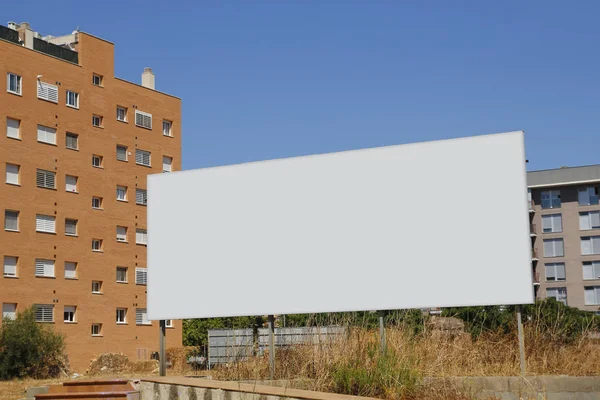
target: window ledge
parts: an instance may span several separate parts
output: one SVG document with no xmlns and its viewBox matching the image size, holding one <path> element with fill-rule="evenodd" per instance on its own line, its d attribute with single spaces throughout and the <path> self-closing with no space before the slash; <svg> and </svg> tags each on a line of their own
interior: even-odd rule
<svg viewBox="0 0 600 400">
<path fill-rule="evenodd" d="M 167 135 L 163 134 L 163 137 L 173 138 L 175 136 L 171 135 Z"/>
<path fill-rule="evenodd" d="M 68 150 L 70 150 L 79 152 L 79 149 L 77 148 L 64 147 Z"/>
<path fill-rule="evenodd" d="M 136 326 L 152 326 L 152 324 L 150 323 L 144 323 L 140 324 L 136 323 Z"/>
<path fill-rule="evenodd" d="M 147 206 L 147 204 L 140 203 L 136 203 L 136 205 L 145 206 Z"/>
<path fill-rule="evenodd" d="M 92 252 L 98 253 L 102 253 L 105 251 L 101 250 L 92 250 Z"/>
<path fill-rule="evenodd" d="M 127 284 L 130 282 L 126 281 L 116 281 L 116 283 L 121 284 Z"/>
<path fill-rule="evenodd" d="M 116 322 L 116 325 L 130 325 L 126 322 Z"/>
<path fill-rule="evenodd" d="M 101 295 L 103 295 L 103 292 L 92 292 L 92 294 Z"/>
<path fill-rule="evenodd" d="M 153 166 L 144 164 L 140 163 L 137 163 L 136 161 L 136 165 L 141 166 L 148 168 L 153 168 L 151 167 Z"/>
<path fill-rule="evenodd" d="M 39 188 L 43 189 L 56 191 L 58 189 L 54 188 L 39 186 L 37 186 L 37 188 Z"/>
<path fill-rule="evenodd" d="M 126 200 L 117 199 L 118 202 L 129 203 L 129 202 L 130 201 Z"/>
<path fill-rule="evenodd" d="M 79 193 L 78 191 L 73 191 L 65 190 L 66 193 L 80 194 Z"/>
<path fill-rule="evenodd" d="M 103 166 L 99 166 L 92 165 L 94 168 L 103 169 L 105 168 Z"/>
<path fill-rule="evenodd" d="M 77 324 L 77 321 L 64 321 L 65 324 Z"/>
<path fill-rule="evenodd" d="M 136 241 L 136 245 L 145 246 L 147 246 L 147 243 L 137 243 Z"/>
<path fill-rule="evenodd" d="M 125 120 L 116 119 L 118 120 L 116 121 L 123 123 L 128 124 L 129 122 Z"/>
<path fill-rule="evenodd" d="M 127 244 L 130 242 L 128 241 L 117 240 L 119 239 L 116 240 L 117 243 L 122 243 Z"/>
<path fill-rule="evenodd" d="M 124 162 L 126 162 L 127 164 L 128 160 L 123 160 L 117 159 L 117 161 Z"/>
<path fill-rule="evenodd" d="M 141 125 L 135 124 L 135 126 L 143 129 L 150 130 L 151 132 L 152 128 L 153 127 L 146 127 Z"/>
<path fill-rule="evenodd" d="M 74 237 L 79 237 L 79 235 L 77 234 L 71 234 L 65 233 L 65 236 Z"/>
<path fill-rule="evenodd" d="M 20 230 L 5 229 L 6 232 L 19 233 L 20 233 Z"/>
<path fill-rule="evenodd" d="M 92 207 L 93 210 L 99 210 L 103 211 L 105 209 L 101 208 Z"/>
<path fill-rule="evenodd" d="M 103 126 L 92 125 L 92 127 L 101 129 L 105 129 L 104 128 Z"/>
<path fill-rule="evenodd" d="M 78 280 L 78 278 L 73 278 L 65 277 L 65 280 Z"/>
<path fill-rule="evenodd" d="M 55 322 L 53 321 L 36 321 L 36 323 L 51 324 L 55 324 Z"/>
<path fill-rule="evenodd" d="M 41 99 L 38 95 L 37 99 L 47 102 L 55 104 L 59 105 L 58 104 L 58 102 L 54 102 L 54 101 L 42 98 Z"/>
<path fill-rule="evenodd" d="M 91 335 L 91 337 L 99 337 L 100 338 L 104 336 L 102 335 Z"/>
<path fill-rule="evenodd" d="M 10 90 L 7 90 L 7 93 L 21 97 L 22 97 L 22 93 L 15 92 Z"/>
<path fill-rule="evenodd" d="M 56 232 L 40 231 L 36 230 L 36 233 L 48 234 L 52 235 L 56 235 Z"/>
<path fill-rule="evenodd" d="M 17 279 L 20 277 L 16 276 L 5 275 L 2 277 L 9 279 Z"/>
<path fill-rule="evenodd" d="M 65 105 L 69 108 L 70 108 L 79 110 L 79 106 L 75 106 L 68 104 Z"/>
<path fill-rule="evenodd" d="M 37 143 L 48 145 L 52 146 L 57 147 L 57 144 L 53 143 L 46 142 L 38 140 Z"/>
<path fill-rule="evenodd" d="M 54 276 L 41 276 L 35 275 L 36 278 L 51 279 L 56 279 L 56 277 Z"/>
<path fill-rule="evenodd" d="M 14 183 L 6 182 L 7 185 L 16 186 L 20 187 L 21 185 L 22 184 Z"/>
</svg>

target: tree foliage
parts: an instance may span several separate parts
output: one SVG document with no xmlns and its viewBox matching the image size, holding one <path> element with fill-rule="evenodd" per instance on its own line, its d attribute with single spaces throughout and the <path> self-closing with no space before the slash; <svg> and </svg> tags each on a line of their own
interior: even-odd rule
<svg viewBox="0 0 600 400">
<path fill-rule="evenodd" d="M 47 326 L 35 322 L 35 310 L 31 308 L 17 315 L 16 319 L 12 320 L 4 318 L 0 331 L 0 379 L 5 379 L 29 377 L 39 379 L 57 377 L 64 371 L 68 370 L 68 363 L 65 353 L 64 337 Z"/>
</svg>

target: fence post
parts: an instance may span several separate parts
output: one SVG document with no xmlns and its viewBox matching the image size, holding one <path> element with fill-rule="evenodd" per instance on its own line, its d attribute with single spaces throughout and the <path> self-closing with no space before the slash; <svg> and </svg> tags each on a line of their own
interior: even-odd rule
<svg viewBox="0 0 600 400">
<path fill-rule="evenodd" d="M 386 352 L 386 340 L 385 323 L 385 319 L 384 321 L 385 315 L 385 311 L 380 310 L 378 313 L 379 315 L 380 336 L 381 344 L 381 352 L 384 353 Z"/>
<path fill-rule="evenodd" d="M 159 372 L 160 376 L 166 376 L 166 336 L 166 320 L 159 320 L 159 332 L 160 330 L 159 337 Z"/>
</svg>

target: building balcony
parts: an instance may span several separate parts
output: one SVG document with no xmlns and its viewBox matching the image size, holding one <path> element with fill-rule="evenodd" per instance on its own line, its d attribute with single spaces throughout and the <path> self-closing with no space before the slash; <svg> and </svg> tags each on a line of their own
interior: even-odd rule
<svg viewBox="0 0 600 400">
<path fill-rule="evenodd" d="M 536 224 L 530 224 L 530 236 L 532 237 L 536 237 L 537 235 L 537 233 Z"/>
<path fill-rule="evenodd" d="M 533 248 L 532 251 L 532 261 L 537 261 L 539 260 L 538 255 L 537 249 Z"/>
<path fill-rule="evenodd" d="M 533 200 L 529 200 L 528 202 L 529 206 L 529 211 L 530 213 L 534 213 L 535 211 L 535 207 L 534 209 L 535 204 Z"/>
<path fill-rule="evenodd" d="M 540 273 L 538 272 L 534 272 L 533 275 L 533 282 L 534 286 L 539 286 L 540 284 Z"/>
</svg>

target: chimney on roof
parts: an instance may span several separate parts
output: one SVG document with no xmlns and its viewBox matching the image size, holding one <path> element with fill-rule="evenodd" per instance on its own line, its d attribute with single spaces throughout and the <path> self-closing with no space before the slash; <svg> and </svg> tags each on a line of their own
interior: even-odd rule
<svg viewBox="0 0 600 400">
<path fill-rule="evenodd" d="M 147 67 L 142 74 L 142 86 L 149 88 L 153 90 L 155 89 L 155 76 L 151 68 Z"/>
</svg>

